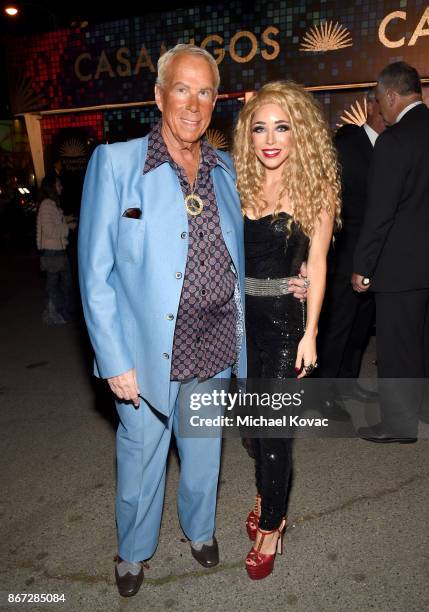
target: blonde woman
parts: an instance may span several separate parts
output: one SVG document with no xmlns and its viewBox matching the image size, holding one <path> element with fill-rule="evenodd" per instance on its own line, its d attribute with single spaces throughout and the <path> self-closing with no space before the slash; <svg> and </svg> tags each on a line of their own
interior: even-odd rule
<svg viewBox="0 0 429 612">
<path fill-rule="evenodd" d="M 246 330 L 248 342 L 248 378 L 275 378 L 302 377 L 311 373 L 317 364 L 316 343 L 318 321 L 325 290 L 326 258 L 334 226 L 339 219 L 340 205 L 337 163 L 329 132 L 316 101 L 304 88 L 294 82 L 272 82 L 261 88 L 242 109 L 235 131 L 234 152 L 238 186 L 245 223 L 246 285 Z M 265 439 L 254 440 L 257 494 L 255 509 L 249 515 L 246 523 L 250 539 L 256 540 L 246 559 L 246 568 L 251 579 L 261 579 L 270 574 L 273 568 L 276 550 L 281 550 L 282 536 L 286 525 L 285 514 L 291 464 L 291 438 Z M 308 292 L 306 305 L 292 296 L 292 291 L 284 293 L 290 278 L 298 276 L 303 261 L 307 261 Z"/>
</svg>

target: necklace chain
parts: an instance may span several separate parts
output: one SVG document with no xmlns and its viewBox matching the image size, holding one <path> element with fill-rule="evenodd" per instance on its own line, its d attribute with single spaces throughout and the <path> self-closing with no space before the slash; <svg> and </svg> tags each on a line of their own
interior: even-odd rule
<svg viewBox="0 0 429 612">
<path fill-rule="evenodd" d="M 185 197 L 185 206 L 188 214 L 192 216 L 197 216 L 202 213 L 204 207 L 204 203 L 202 199 L 195 193 L 198 187 L 198 183 L 200 166 L 201 150 L 199 152 L 197 169 L 195 179 L 191 188 L 191 193 Z"/>
</svg>

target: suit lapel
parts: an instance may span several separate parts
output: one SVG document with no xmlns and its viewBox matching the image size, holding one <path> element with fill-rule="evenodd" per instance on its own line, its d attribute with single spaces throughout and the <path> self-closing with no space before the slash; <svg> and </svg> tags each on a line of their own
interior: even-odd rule
<svg viewBox="0 0 429 612">
<path fill-rule="evenodd" d="M 228 176 L 229 172 L 226 171 L 222 165 L 218 165 L 212 171 L 212 176 L 219 216 L 222 233 L 225 243 L 235 266 L 238 271 L 239 265 L 237 245 L 237 231 L 242 220 L 238 196 L 233 180 Z"/>
</svg>

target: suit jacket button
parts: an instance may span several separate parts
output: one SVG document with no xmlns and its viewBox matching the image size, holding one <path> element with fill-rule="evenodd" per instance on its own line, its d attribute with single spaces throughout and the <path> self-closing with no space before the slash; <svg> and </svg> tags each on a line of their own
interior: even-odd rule
<svg viewBox="0 0 429 612">
<path fill-rule="evenodd" d="M 167 320 L 171 321 L 174 320 L 174 315 L 171 313 L 170 313 L 166 315 Z"/>
<path fill-rule="evenodd" d="M 180 272 L 176 272 L 175 277 L 177 279 L 181 279 L 182 277 L 182 273 Z"/>
<path fill-rule="evenodd" d="M 169 355 L 168 353 L 164 352 L 162 355 L 163 358 L 168 360 L 170 356 Z"/>
</svg>

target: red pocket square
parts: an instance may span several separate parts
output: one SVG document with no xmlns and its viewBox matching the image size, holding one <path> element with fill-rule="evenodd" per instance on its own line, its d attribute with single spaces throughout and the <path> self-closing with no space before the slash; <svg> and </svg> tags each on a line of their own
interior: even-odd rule
<svg viewBox="0 0 429 612">
<path fill-rule="evenodd" d="M 125 217 L 136 219 L 140 219 L 141 217 L 142 212 L 140 208 L 129 208 L 127 209 L 126 209 L 122 216 Z"/>
</svg>

